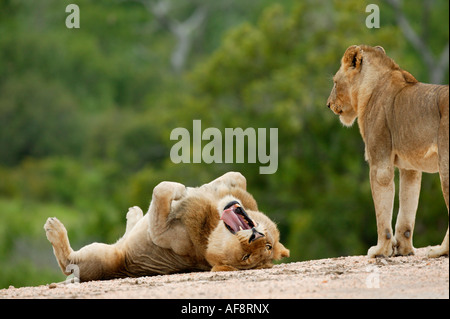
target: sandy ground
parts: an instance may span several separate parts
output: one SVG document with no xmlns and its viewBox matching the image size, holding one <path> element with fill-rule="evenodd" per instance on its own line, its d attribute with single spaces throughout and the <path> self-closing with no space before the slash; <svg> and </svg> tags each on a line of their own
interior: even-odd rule
<svg viewBox="0 0 450 319">
<path fill-rule="evenodd" d="M 302 298 L 449 298 L 449 257 L 430 259 L 425 256 L 426 248 L 418 250 L 415 256 L 380 259 L 369 259 L 365 256 L 357 256 L 333 258 L 276 265 L 271 269 L 213 273 L 209 272 L 180 274 L 112 280 L 70 284 L 62 283 L 54 283 L 43 286 L 1 289 L 0 298 L 188 298 L 228 298 L 233 299 Z"/>
</svg>

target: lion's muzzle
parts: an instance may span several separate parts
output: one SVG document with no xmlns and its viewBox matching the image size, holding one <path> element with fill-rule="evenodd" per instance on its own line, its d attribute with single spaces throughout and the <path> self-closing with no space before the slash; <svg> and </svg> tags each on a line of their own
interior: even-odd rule
<svg viewBox="0 0 450 319">
<path fill-rule="evenodd" d="M 234 234 L 242 230 L 249 230 L 255 227 L 255 224 L 248 215 L 238 202 L 233 201 L 226 205 L 223 211 L 221 218 L 229 231 Z"/>
</svg>

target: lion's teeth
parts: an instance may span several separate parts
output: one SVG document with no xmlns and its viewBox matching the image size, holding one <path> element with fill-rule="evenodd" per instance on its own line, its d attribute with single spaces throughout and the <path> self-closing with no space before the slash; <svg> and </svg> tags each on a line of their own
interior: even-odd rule
<svg viewBox="0 0 450 319">
<path fill-rule="evenodd" d="M 242 226 L 239 226 L 239 231 L 243 230 Z"/>
</svg>

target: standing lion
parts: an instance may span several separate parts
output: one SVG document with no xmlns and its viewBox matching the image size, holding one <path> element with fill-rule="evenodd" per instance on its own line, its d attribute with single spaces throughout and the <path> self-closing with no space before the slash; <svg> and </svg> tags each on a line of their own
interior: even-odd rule
<svg viewBox="0 0 450 319">
<path fill-rule="evenodd" d="M 421 184 L 421 172 L 434 173 L 439 172 L 444 196 L 448 212 L 449 198 L 449 86 L 420 83 L 408 72 L 402 69 L 387 55 L 382 47 L 358 46 L 354 45 L 347 49 L 342 59 L 340 68 L 333 78 L 334 85 L 327 102 L 328 107 L 340 117 L 340 121 L 346 126 L 351 126 L 357 117 L 360 132 L 365 143 L 365 155 L 370 167 L 370 180 L 376 215 L 378 239 L 377 245 L 369 248 L 368 257 L 415 254 L 412 240 Z M 398 167 L 400 174 L 399 208 L 394 237 L 391 224 L 395 191 L 394 176 L 394 167 Z M 449 254 L 449 234 L 448 230 L 441 245 L 432 248 L 429 252 L 430 258 Z"/>
</svg>

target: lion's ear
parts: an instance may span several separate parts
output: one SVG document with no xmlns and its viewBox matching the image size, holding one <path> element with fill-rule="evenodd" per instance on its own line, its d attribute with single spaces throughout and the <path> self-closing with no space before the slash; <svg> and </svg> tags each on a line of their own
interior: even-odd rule
<svg viewBox="0 0 450 319">
<path fill-rule="evenodd" d="M 344 55 L 342 60 L 342 64 L 347 68 L 351 68 L 350 67 L 355 69 L 360 70 L 362 65 L 362 50 L 359 46 L 353 45 L 347 49 Z"/>
<path fill-rule="evenodd" d="M 274 247 L 274 260 L 279 260 L 290 256 L 290 251 L 283 246 L 280 242 L 277 242 Z"/>
<path fill-rule="evenodd" d="M 375 50 L 376 49 L 380 51 L 385 54 L 386 54 L 386 53 L 385 49 L 381 46 L 375 46 Z"/>
<path fill-rule="evenodd" d="M 418 81 L 413 75 L 408 72 L 404 70 L 401 70 L 401 72 L 405 81 L 408 83 L 417 83 Z"/>
</svg>

